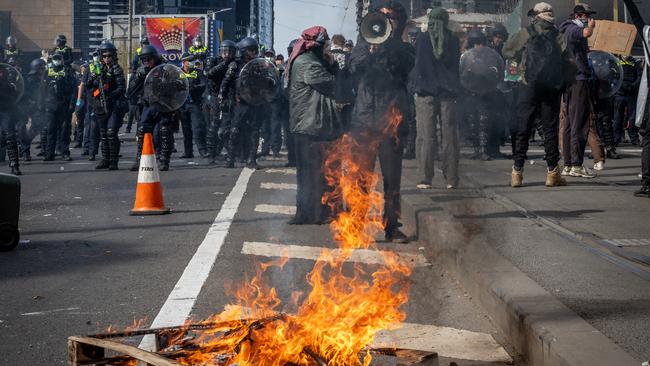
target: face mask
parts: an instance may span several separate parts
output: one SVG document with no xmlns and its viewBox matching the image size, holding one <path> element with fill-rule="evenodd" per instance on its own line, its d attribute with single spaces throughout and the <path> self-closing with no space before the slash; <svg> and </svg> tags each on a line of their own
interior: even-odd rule
<svg viewBox="0 0 650 366">
<path fill-rule="evenodd" d="M 94 63 L 98 63 L 100 61 L 99 56 L 93 56 L 93 61 Z"/>
<path fill-rule="evenodd" d="M 272 62 L 274 62 L 274 59 L 271 57 L 265 57 L 266 60 Z"/>
<path fill-rule="evenodd" d="M 53 65 L 56 66 L 61 66 L 62 64 L 62 60 L 60 60 L 56 59 L 58 60 L 53 60 Z"/>
</svg>

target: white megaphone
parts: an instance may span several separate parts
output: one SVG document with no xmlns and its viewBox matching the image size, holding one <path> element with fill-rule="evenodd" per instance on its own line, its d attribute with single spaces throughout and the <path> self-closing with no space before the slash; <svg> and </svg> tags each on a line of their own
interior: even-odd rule
<svg viewBox="0 0 650 366">
<path fill-rule="evenodd" d="M 360 34 L 368 43 L 377 45 L 383 43 L 392 37 L 394 31 L 391 23 L 387 16 L 379 12 L 374 12 L 366 15 L 363 19 L 360 26 Z"/>
</svg>

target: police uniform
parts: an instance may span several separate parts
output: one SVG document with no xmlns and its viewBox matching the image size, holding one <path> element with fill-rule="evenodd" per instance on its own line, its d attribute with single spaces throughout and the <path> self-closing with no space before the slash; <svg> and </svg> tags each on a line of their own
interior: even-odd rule
<svg viewBox="0 0 650 366">
<path fill-rule="evenodd" d="M 200 60 L 203 62 L 206 60 L 207 56 L 208 49 L 206 46 L 194 47 L 196 46 L 191 46 L 188 51 L 191 55 L 195 56 L 195 58 Z"/>
<path fill-rule="evenodd" d="M 234 106 L 233 101 L 225 101 L 220 99 L 220 88 L 228 70 L 228 68 L 232 60 L 223 60 L 215 66 L 209 69 L 206 74 L 208 79 L 208 92 L 210 96 L 210 116 L 206 139 L 207 147 L 210 158 L 213 162 L 217 158 L 224 144 L 224 139 L 226 130 L 220 128 L 226 126 L 221 121 L 229 119 L 232 114 L 232 109 Z"/>
<path fill-rule="evenodd" d="M 4 130 L 4 138 L 9 159 L 12 174 L 20 175 L 19 164 L 19 156 L 17 136 L 16 123 L 14 116 L 17 98 L 15 84 L 15 80 L 10 80 L 10 76 L 5 69 L 0 71 L 0 130 Z"/>
<path fill-rule="evenodd" d="M 197 147 L 201 156 L 205 156 L 207 152 L 206 143 L 206 128 L 203 113 L 201 106 L 203 93 L 206 87 L 206 83 L 205 76 L 198 70 L 195 69 L 189 72 L 184 72 L 189 82 L 189 93 L 186 101 L 180 111 L 181 120 L 184 142 L 184 158 L 189 158 L 193 157 L 193 142 L 196 142 Z"/>
<path fill-rule="evenodd" d="M 66 119 L 71 115 L 70 110 L 71 103 L 74 99 L 74 94 L 76 83 L 71 69 L 63 65 L 57 66 L 51 66 L 47 69 L 47 91 L 45 101 L 45 109 L 48 122 L 45 142 L 41 142 L 42 146 L 45 146 L 44 156 L 46 161 L 50 161 L 54 160 L 56 144 L 61 138 L 61 145 L 60 147 L 62 155 L 68 154 L 65 140 L 69 143 L 69 129 L 67 139 L 65 138 L 66 126 Z"/>
<path fill-rule="evenodd" d="M 126 89 L 126 83 L 123 70 L 119 64 L 115 63 L 109 67 L 104 64 L 96 64 L 90 72 L 85 85 L 91 94 L 91 107 L 97 124 L 99 129 L 101 141 L 102 161 L 97 167 L 99 169 L 109 168 L 111 170 L 116 170 L 118 165 L 119 147 L 118 131 L 122 124 L 122 120 L 126 107 L 124 96 Z"/>
</svg>

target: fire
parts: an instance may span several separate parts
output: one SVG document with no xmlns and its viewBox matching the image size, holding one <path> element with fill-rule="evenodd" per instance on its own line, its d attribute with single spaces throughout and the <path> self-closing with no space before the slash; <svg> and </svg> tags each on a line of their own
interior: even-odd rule
<svg viewBox="0 0 650 366">
<path fill-rule="evenodd" d="M 259 264 L 256 276 L 239 288 L 236 294 L 237 304 L 227 307 L 224 312 L 207 320 L 213 322 L 235 319 L 268 319 L 263 323 L 252 323 L 242 320 L 237 328 L 215 328 L 203 333 L 198 340 L 201 347 L 176 360 L 185 365 L 228 365 L 237 364 L 241 366 L 328 365 L 342 366 L 369 365 L 372 358 L 367 349 L 378 331 L 391 328 L 405 319 L 405 315 L 399 308 L 409 300 L 407 279 L 411 272 L 410 267 L 391 254 L 384 254 L 384 265 L 369 275 L 360 265 L 344 264 L 355 249 L 376 248 L 374 236 L 383 230 L 382 216 L 383 195 L 375 189 L 380 177 L 359 163 L 359 157 L 378 147 L 378 141 L 362 144 L 347 133 L 330 146 L 323 169 L 331 190 L 323 196 L 322 201 L 331 207 L 335 218 L 330 227 L 340 250 L 336 251 L 324 250 L 306 279 L 312 288 L 308 294 L 294 293 L 291 300 L 297 310 L 290 315 L 281 313 L 284 307 L 275 289 L 264 284 L 262 280 L 265 270 L 272 266 L 281 267 L 287 262 L 286 258 L 269 263 Z M 384 133 L 395 138 L 402 116 L 397 108 L 391 108 Z"/>
</svg>

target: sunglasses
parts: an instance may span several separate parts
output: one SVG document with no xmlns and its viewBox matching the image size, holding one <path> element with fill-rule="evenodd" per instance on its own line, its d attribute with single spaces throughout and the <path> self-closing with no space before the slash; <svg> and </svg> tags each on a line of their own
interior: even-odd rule
<svg viewBox="0 0 650 366">
<path fill-rule="evenodd" d="M 114 57 L 110 54 L 104 54 L 100 56 L 103 58 L 110 58 Z"/>
</svg>

